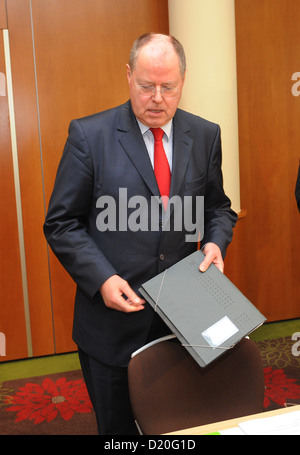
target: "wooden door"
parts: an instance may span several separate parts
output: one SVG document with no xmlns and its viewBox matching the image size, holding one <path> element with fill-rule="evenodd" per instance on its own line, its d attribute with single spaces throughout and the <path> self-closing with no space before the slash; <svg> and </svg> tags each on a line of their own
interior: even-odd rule
<svg viewBox="0 0 300 455">
<path fill-rule="evenodd" d="M 25 311 L 23 295 L 22 278 L 22 272 L 20 254 L 20 244 L 18 232 L 18 219 L 21 215 L 19 207 L 19 214 L 17 211 L 17 204 L 15 182 L 15 174 L 18 170 L 14 168 L 11 140 L 9 113 L 7 77 L 5 63 L 4 40 L 4 32 L 0 29 L 0 209 L 1 213 L 0 230 L 0 298 L 1 306 L 0 329 L 1 337 L 3 343 L 0 350 L 0 360 L 8 360 L 20 355 L 26 357 L 28 353 Z"/>
<path fill-rule="evenodd" d="M 269 321 L 300 317 L 300 219 L 295 198 L 295 187 L 300 155 L 300 131 L 299 127 L 300 113 L 300 98 L 292 94 L 292 75 L 299 70 L 300 40 L 299 30 L 300 12 L 298 0 L 236 0 L 236 31 L 239 117 L 241 206 L 247 210 L 239 240 L 242 258 L 236 262 L 241 269 L 239 273 L 243 275 L 241 282 L 244 293 L 265 315 Z"/>
<path fill-rule="evenodd" d="M 28 355 L 26 346 L 29 338 L 32 346 L 32 355 L 36 356 L 70 351 L 76 348 L 72 340 L 72 326 L 75 285 L 47 247 L 42 228 L 58 165 L 67 136 L 69 123 L 72 119 L 96 112 L 124 102 L 128 97 L 125 67 L 133 40 L 139 35 L 149 31 L 168 33 L 168 17 L 167 0 L 50 0 L 8 0 L 6 4 L 7 22 L 10 48 L 20 192 L 22 204 L 22 232 L 24 240 L 25 270 L 22 276 L 26 283 L 29 324 L 26 333 L 25 327 L 23 295 L 18 244 L 18 232 L 15 212 L 10 213 L 11 220 L 1 227 L 6 235 L 11 234 L 4 247 L 11 252 L 11 266 L 7 268 L 1 252 L 1 270 L 6 267 L 5 272 L 1 278 L 7 283 L 6 298 L 7 303 L 0 308 L 0 332 L 6 333 L 7 350 L 12 343 L 19 344 L 19 351 L 0 359 L 20 358 Z M 14 202 L 11 156 L 8 133 L 7 114 L 3 113 L 6 122 L 3 126 L 5 134 L 0 140 L 8 142 L 5 146 L 7 157 L 5 167 L 0 172 L 5 174 L 6 178 L 3 182 L 11 200 L 2 198 L 3 210 Z M 18 314 L 21 329 L 11 332 L 7 321 L 11 319 L 11 314 Z M 9 295 L 9 280 L 16 285 Z M 1 0 L 0 11 L 6 11 Z"/>
</svg>

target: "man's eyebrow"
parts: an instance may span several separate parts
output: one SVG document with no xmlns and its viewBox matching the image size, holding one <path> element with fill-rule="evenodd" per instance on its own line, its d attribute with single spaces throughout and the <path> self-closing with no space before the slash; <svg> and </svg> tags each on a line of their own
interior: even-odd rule
<svg viewBox="0 0 300 455">
<path fill-rule="evenodd" d="M 168 81 L 164 82 L 161 84 L 154 84 L 156 83 L 152 81 L 142 80 L 137 80 L 138 83 L 144 85 L 150 85 L 154 86 L 157 85 L 168 86 L 172 86 L 176 85 L 176 82 L 172 81 Z"/>
</svg>

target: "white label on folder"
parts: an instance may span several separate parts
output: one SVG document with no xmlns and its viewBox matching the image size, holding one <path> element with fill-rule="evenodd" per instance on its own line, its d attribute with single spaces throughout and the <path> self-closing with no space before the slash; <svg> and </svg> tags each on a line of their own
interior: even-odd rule
<svg viewBox="0 0 300 455">
<path fill-rule="evenodd" d="M 206 340 L 212 347 L 217 347 L 221 345 L 225 341 L 238 332 L 238 328 L 234 324 L 227 316 L 225 316 L 203 332 L 202 331 L 202 335 Z"/>
</svg>

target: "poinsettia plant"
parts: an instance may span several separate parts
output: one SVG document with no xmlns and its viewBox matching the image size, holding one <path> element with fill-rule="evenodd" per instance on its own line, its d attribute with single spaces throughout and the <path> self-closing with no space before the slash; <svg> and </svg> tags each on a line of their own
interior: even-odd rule
<svg viewBox="0 0 300 455">
<path fill-rule="evenodd" d="M 33 421 L 37 424 L 45 421 L 50 422 L 59 415 L 66 421 L 71 419 L 75 413 L 89 413 L 93 410 L 84 381 L 81 379 L 73 381 L 68 381 L 63 377 L 54 382 L 49 378 L 44 379 L 42 384 L 31 383 L 27 383 L 24 387 L 20 387 L 18 392 L 15 395 L 6 397 L 6 404 L 10 404 L 6 410 L 12 412 L 16 412 L 16 422 L 28 419 Z"/>
<path fill-rule="evenodd" d="M 296 383 L 297 379 L 288 378 L 283 369 L 277 369 L 273 370 L 272 367 L 264 367 L 265 388 L 264 405 L 264 409 L 270 406 L 272 402 L 278 405 L 283 406 L 287 405 L 289 399 L 300 399 L 300 385 Z"/>
</svg>

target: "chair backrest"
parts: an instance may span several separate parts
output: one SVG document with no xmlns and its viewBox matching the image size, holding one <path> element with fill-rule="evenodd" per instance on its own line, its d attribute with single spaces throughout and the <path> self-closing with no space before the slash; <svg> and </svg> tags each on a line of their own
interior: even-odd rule
<svg viewBox="0 0 300 455">
<path fill-rule="evenodd" d="M 154 435 L 161 434 L 256 413 L 263 411 L 264 388 L 264 376 L 262 360 L 259 350 L 254 341 L 245 338 L 234 347 L 205 368 L 200 368 L 184 347 L 177 341 L 163 341 L 141 351 L 130 360 L 128 371 L 130 397 L 134 416 L 142 433 L 146 435 Z"/>
</svg>

